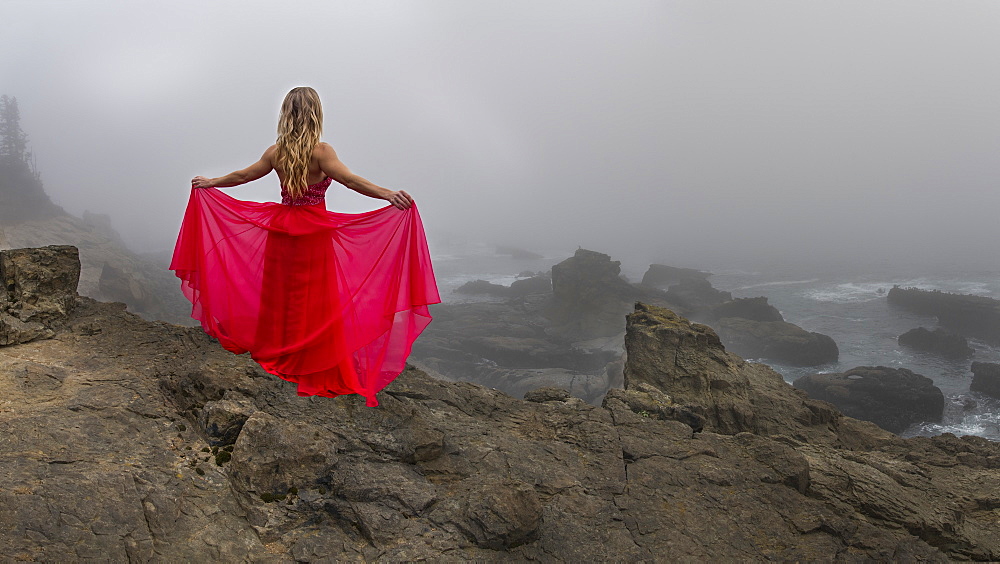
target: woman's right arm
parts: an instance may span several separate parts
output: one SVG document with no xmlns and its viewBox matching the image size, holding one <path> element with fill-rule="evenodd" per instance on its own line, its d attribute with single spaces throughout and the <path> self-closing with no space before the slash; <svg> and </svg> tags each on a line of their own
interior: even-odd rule
<svg viewBox="0 0 1000 564">
<path fill-rule="evenodd" d="M 413 201 L 411 196 L 406 191 L 395 191 L 379 186 L 364 178 L 350 171 L 348 167 L 340 160 L 332 147 L 325 143 L 320 143 L 317 156 L 321 170 L 329 177 L 350 189 L 362 194 L 373 198 L 385 200 L 402 211 L 411 207 Z"/>
<path fill-rule="evenodd" d="M 246 168 L 233 172 L 221 177 L 211 179 L 201 176 L 197 176 L 192 179 L 192 188 L 228 187 L 240 185 L 260 178 L 270 173 L 273 169 L 273 158 L 275 147 L 273 145 L 265 151 L 260 160 Z"/>
</svg>

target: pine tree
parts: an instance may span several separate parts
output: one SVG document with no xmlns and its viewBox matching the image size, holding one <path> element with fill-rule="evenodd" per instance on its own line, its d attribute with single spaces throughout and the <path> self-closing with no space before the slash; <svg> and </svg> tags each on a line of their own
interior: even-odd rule
<svg viewBox="0 0 1000 564">
<path fill-rule="evenodd" d="M 44 191 L 34 159 L 28 148 L 28 136 L 20 128 L 20 114 L 16 98 L 3 95 L 0 99 L 0 222 L 19 221 L 49 217 L 66 213 L 62 209 L 54 205 Z"/>
<path fill-rule="evenodd" d="M 16 98 L 3 95 L 0 99 L 0 158 L 7 164 L 22 163 L 31 167 L 31 156 L 27 149 L 27 135 L 20 129 L 20 114 Z"/>
</svg>

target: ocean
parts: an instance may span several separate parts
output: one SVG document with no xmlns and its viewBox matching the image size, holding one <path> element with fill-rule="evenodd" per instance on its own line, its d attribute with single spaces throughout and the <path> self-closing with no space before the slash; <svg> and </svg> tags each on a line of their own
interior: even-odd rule
<svg viewBox="0 0 1000 564">
<path fill-rule="evenodd" d="M 828 335 L 837 343 L 840 353 L 838 362 L 816 367 L 801 368 L 766 362 L 790 383 L 801 376 L 813 373 L 842 372 L 858 366 L 883 366 L 908 369 L 932 379 L 945 395 L 945 413 L 942 422 L 917 424 L 905 431 L 902 436 L 930 436 L 947 433 L 978 436 L 1000 442 L 1000 401 L 968 390 L 972 379 L 971 361 L 1000 362 L 1000 348 L 977 340 L 969 340 L 976 353 L 971 360 L 950 360 L 900 347 L 896 339 L 902 333 L 921 326 L 931 329 L 937 326 L 934 317 L 918 315 L 889 305 L 885 296 L 894 285 L 1000 298 L 1000 272 L 960 268 L 953 266 L 934 269 L 885 263 L 873 266 L 795 264 L 756 266 L 745 262 L 741 264 L 670 264 L 713 272 L 709 280 L 715 288 L 731 292 L 734 297 L 765 297 L 781 312 L 785 319 L 806 329 Z M 453 290 L 469 280 L 481 279 L 507 286 L 525 272 L 544 272 L 573 253 L 547 253 L 544 258 L 515 258 L 497 254 L 493 246 L 468 244 L 445 249 L 432 248 L 436 274 L 445 304 L 495 299 L 457 294 Z M 622 272 L 630 281 L 639 281 L 648 266 L 623 260 Z"/>
</svg>

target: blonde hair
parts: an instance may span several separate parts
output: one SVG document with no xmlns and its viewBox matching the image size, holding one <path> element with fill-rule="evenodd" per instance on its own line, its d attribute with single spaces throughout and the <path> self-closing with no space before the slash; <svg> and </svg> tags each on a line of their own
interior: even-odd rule
<svg viewBox="0 0 1000 564">
<path fill-rule="evenodd" d="M 282 104 L 277 131 L 276 152 L 276 167 L 284 173 L 284 184 L 291 197 L 296 198 L 303 195 L 308 184 L 308 171 L 313 152 L 321 136 L 323 119 L 321 102 L 315 90 L 310 87 L 297 87 L 289 91 Z"/>
</svg>

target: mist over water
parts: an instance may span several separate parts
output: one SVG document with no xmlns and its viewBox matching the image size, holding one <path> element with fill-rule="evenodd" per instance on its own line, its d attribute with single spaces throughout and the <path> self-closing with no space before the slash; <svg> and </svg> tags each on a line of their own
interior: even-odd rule
<svg viewBox="0 0 1000 564">
<path fill-rule="evenodd" d="M 990 70 L 999 45 L 1000 6 L 991 2 L 567 2 L 287 2 L 175 2 L 169 7 L 107 1 L 74 2 L 5 1 L 0 31 L 0 88 L 20 101 L 22 118 L 49 194 L 70 212 L 107 212 L 131 246 L 141 251 L 171 248 L 193 175 L 217 176 L 252 163 L 273 140 L 279 102 L 289 87 L 306 83 L 320 91 L 326 110 L 326 138 L 353 170 L 389 188 L 409 190 L 417 199 L 432 242 L 506 244 L 563 255 L 581 246 L 609 253 L 636 270 L 654 261 L 710 269 L 798 264 L 996 268 L 1000 119 L 995 102 L 1000 76 Z M 227 192 L 244 199 L 276 199 L 278 183 L 273 175 Z M 343 189 L 329 197 L 330 209 L 361 211 L 381 204 Z"/>
</svg>

